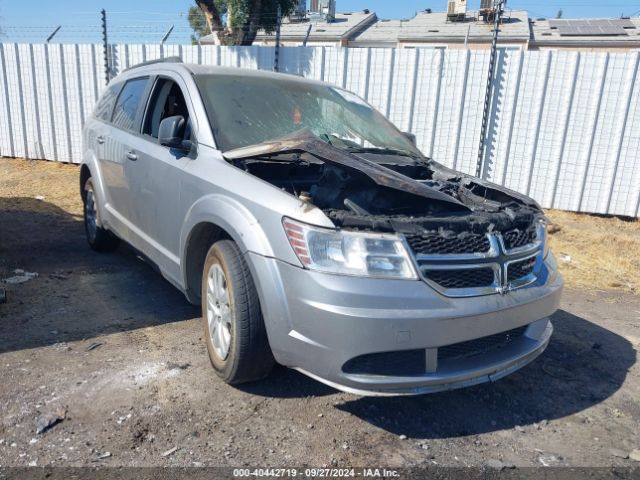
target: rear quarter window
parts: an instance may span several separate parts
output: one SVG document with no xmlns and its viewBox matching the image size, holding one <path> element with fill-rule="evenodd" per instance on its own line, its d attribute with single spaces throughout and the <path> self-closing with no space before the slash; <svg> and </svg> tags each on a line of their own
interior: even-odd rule
<svg viewBox="0 0 640 480">
<path fill-rule="evenodd" d="M 117 95 L 122 86 L 122 82 L 118 82 L 111 85 L 105 90 L 96 106 L 94 112 L 94 116 L 99 119 L 108 122 L 110 121 L 115 103 Z"/>
<path fill-rule="evenodd" d="M 136 115 L 140 106 L 143 101 L 143 95 L 144 95 L 148 79 L 148 77 L 128 80 L 121 91 L 116 102 L 113 113 L 112 122 L 118 127 L 128 130 L 132 130 L 134 126 Z"/>
</svg>

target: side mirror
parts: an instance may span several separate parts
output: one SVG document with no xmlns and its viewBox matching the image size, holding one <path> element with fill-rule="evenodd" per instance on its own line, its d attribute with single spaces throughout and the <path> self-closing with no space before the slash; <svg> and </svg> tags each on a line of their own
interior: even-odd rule
<svg viewBox="0 0 640 480">
<path fill-rule="evenodd" d="M 189 150 L 191 146 L 191 142 L 184 140 L 185 124 L 185 120 L 183 116 L 172 116 L 163 119 L 160 124 L 159 128 L 158 139 L 159 144 L 170 148 L 174 148 L 184 150 Z"/>
<path fill-rule="evenodd" d="M 417 142 L 416 135 L 410 132 L 402 132 L 405 137 L 411 142 L 413 146 L 417 146 Z"/>
</svg>

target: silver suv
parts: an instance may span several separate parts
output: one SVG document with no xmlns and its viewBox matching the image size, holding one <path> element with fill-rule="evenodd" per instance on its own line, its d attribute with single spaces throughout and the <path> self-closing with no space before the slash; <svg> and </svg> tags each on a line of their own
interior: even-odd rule
<svg viewBox="0 0 640 480">
<path fill-rule="evenodd" d="M 232 385 L 266 376 L 277 361 L 336 388 L 362 394 L 418 394 L 471 385 L 499 378 L 529 363 L 546 348 L 553 330 L 549 318 L 558 307 L 563 282 L 547 244 L 545 218 L 538 204 L 523 195 L 449 169 L 424 156 L 415 146 L 415 137 L 400 131 L 363 100 L 342 88 L 289 75 L 184 64 L 176 60 L 140 65 L 125 72 L 110 83 L 84 129 L 84 155 L 80 179 L 88 244 L 96 251 L 113 251 L 123 239 L 156 265 L 165 278 L 201 307 L 209 357 L 218 376 Z"/>
</svg>

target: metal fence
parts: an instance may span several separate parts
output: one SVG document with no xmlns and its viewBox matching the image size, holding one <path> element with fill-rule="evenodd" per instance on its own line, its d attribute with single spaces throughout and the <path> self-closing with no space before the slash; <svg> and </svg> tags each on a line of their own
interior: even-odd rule
<svg viewBox="0 0 640 480">
<path fill-rule="evenodd" d="M 638 72 L 640 53 L 587 53 L 564 51 L 526 51 L 502 49 L 498 54 L 483 177 L 534 197 L 545 207 L 640 217 L 640 83 Z M 473 175 L 475 169 L 489 52 L 457 49 L 356 49 L 325 47 L 296 47 L 280 49 L 280 71 L 323 80 L 359 93 L 403 130 L 413 132 L 423 153 L 446 165 Z M 102 44 L 1 44 L 0 49 L 0 155 L 79 163 L 82 157 L 81 128 L 104 86 Z M 274 51 L 272 47 L 229 47 L 209 46 L 120 44 L 110 46 L 113 73 L 138 63 L 166 56 L 180 56 L 185 62 L 272 70 Z"/>
</svg>

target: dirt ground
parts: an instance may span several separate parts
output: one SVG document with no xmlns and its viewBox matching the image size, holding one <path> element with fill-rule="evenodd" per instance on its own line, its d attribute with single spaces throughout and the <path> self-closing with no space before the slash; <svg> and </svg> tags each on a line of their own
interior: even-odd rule
<svg viewBox="0 0 640 480">
<path fill-rule="evenodd" d="M 278 368 L 264 381 L 236 388 L 225 385 L 214 375 L 207 358 L 198 310 L 125 245 L 113 254 L 97 255 L 86 246 L 80 214 L 77 167 L 55 163 L 0 159 L 0 279 L 12 276 L 15 268 L 39 274 L 25 283 L 1 285 L 8 290 L 7 302 L 0 307 L 0 466 L 56 465 L 175 466 L 358 466 L 501 465 L 640 466 L 627 455 L 640 447 L 640 369 L 635 361 L 640 344 L 640 299 L 637 278 L 608 270 L 590 284 L 578 283 L 575 273 L 601 267 L 601 260 L 574 243 L 580 231 L 607 232 L 612 239 L 630 239 L 625 251 L 614 250 L 624 260 L 638 240 L 638 223 L 553 212 L 549 216 L 563 228 L 553 236 L 555 252 L 572 258 L 560 262 L 569 279 L 561 310 L 554 316 L 555 332 L 548 350 L 531 365 L 495 383 L 449 392 L 410 398 L 367 398 L 341 393 L 287 369 Z M 37 422 L 51 421 L 65 417 L 44 433 L 36 434 Z"/>
</svg>

